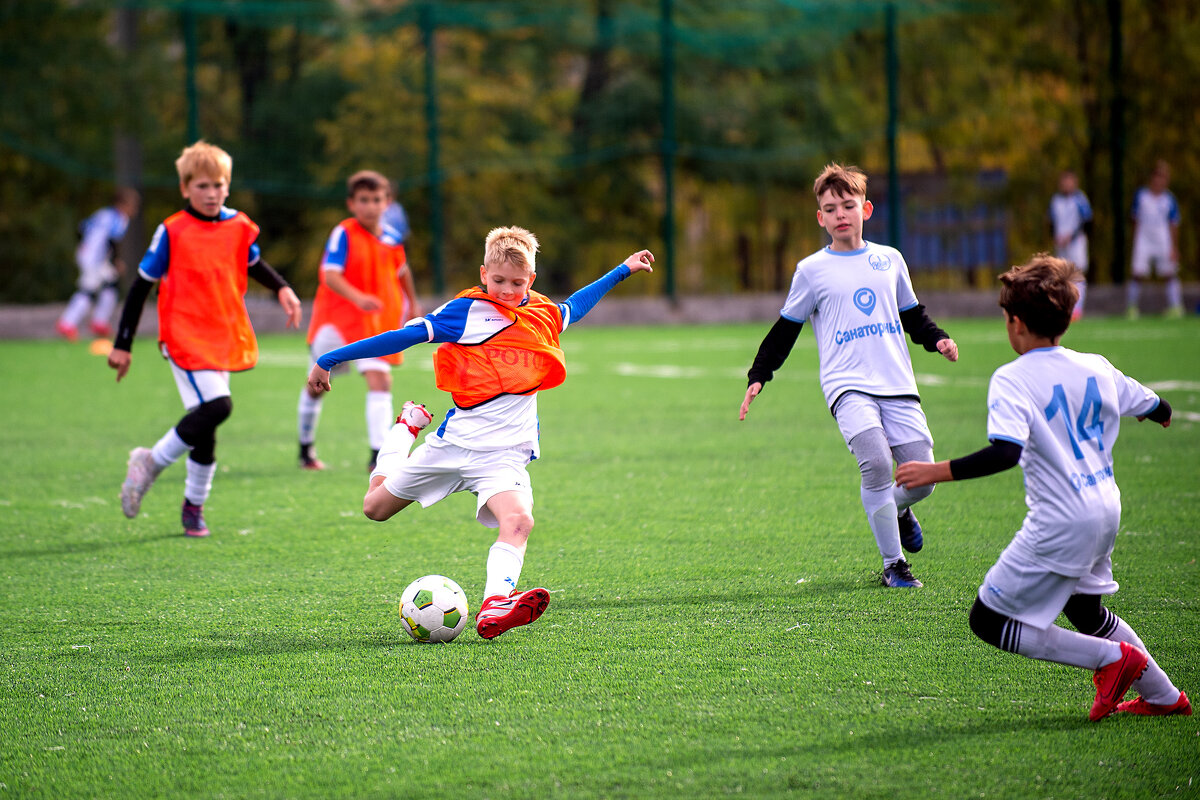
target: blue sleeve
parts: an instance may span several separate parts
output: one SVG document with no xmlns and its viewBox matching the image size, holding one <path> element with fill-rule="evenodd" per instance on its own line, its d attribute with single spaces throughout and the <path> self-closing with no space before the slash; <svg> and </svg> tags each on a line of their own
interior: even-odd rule
<svg viewBox="0 0 1200 800">
<path fill-rule="evenodd" d="M 138 271 L 141 276 L 150 281 L 157 282 L 165 275 L 169 264 L 169 239 L 164 225 L 160 224 L 153 235 L 151 242 L 139 265 Z"/>
<path fill-rule="evenodd" d="M 632 274 L 632 270 L 625 264 L 621 264 L 599 279 L 575 292 L 560 305 L 564 310 L 564 328 L 569 324 L 579 321 L 614 287 Z"/>
<path fill-rule="evenodd" d="M 337 365 L 352 360 L 385 356 L 400 352 L 416 344 L 429 341 L 428 331 L 424 323 L 408 324 L 400 329 L 390 331 L 349 344 L 326 353 L 317 359 L 317 364 L 327 371 Z"/>
</svg>

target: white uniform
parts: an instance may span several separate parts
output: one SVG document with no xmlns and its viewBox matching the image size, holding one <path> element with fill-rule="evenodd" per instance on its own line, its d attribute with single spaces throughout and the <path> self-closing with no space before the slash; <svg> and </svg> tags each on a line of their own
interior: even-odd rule
<svg viewBox="0 0 1200 800">
<path fill-rule="evenodd" d="M 1179 265 L 1172 255 L 1172 228 L 1180 223 L 1180 212 L 1175 196 L 1169 191 L 1156 194 L 1142 186 L 1135 195 L 1132 208 L 1132 216 L 1136 223 L 1132 254 L 1132 273 L 1136 278 L 1150 277 L 1152 265 L 1159 277 L 1170 277 L 1176 274 Z"/>
<path fill-rule="evenodd" d="M 933 443 L 920 404 L 911 360 L 899 314 L 918 305 L 906 264 L 900 252 L 893 248 L 868 242 L 853 252 L 839 252 L 826 247 L 798 263 L 781 316 L 796 322 L 810 322 L 818 345 L 821 387 L 828 405 L 834 410 L 847 445 L 854 436 L 870 427 L 880 427 L 880 412 L 856 406 L 843 414 L 841 399 L 848 393 L 860 393 L 875 398 L 906 398 L 903 403 L 884 403 L 898 408 L 894 423 L 885 412 L 881 423 L 890 443 L 899 444 L 921 440 Z"/>
<path fill-rule="evenodd" d="M 981 601 L 994 610 L 1039 628 L 1051 625 L 1072 593 L 1111 594 L 1118 589 L 1112 578 L 1111 553 L 1121 514 L 1120 493 L 1114 478 L 1112 450 L 1118 435 L 1121 417 L 1146 415 L 1159 405 L 1158 395 L 1120 372 L 1100 355 L 1080 353 L 1059 346 L 1032 350 L 995 371 L 988 392 L 988 439 L 1019 443 L 1028 511 L 1020 530 L 987 575 L 979 593 Z"/>
<path fill-rule="evenodd" d="M 97 211 L 80 225 L 81 240 L 74 255 L 80 272 L 78 287 L 81 291 L 92 293 L 117 280 L 118 274 L 112 262 L 112 243 L 120 241 L 124 236 L 130 220 L 111 206 Z"/>
<path fill-rule="evenodd" d="M 1089 201 L 1082 191 L 1077 190 L 1070 194 L 1055 193 L 1050 202 L 1049 216 L 1056 245 L 1055 255 L 1072 262 L 1082 271 L 1087 272 L 1089 256 L 1087 236 L 1083 226 L 1094 218 Z M 1070 237 L 1066 245 L 1058 245 L 1059 240 Z"/>
</svg>

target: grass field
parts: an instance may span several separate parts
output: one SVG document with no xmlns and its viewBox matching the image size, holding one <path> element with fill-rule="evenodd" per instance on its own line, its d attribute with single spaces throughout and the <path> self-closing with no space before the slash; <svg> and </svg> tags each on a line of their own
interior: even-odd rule
<svg viewBox="0 0 1200 800">
<path fill-rule="evenodd" d="M 1019 526 L 1024 510 L 1020 471 L 941 488 L 919 507 L 927 545 L 912 561 L 924 590 L 882 590 L 878 557 L 859 503 L 857 470 L 821 400 L 812 333 L 804 332 L 790 360 L 741 424 L 735 421 L 747 367 L 767 326 L 589 329 L 585 323 L 564 336 L 572 377 L 540 400 L 543 458 L 531 466 L 538 516 L 521 583 L 551 588 L 551 607 L 537 624 L 485 642 L 470 629 L 449 646 L 416 645 L 405 638 L 394 606 L 405 584 L 424 573 L 443 573 L 462 583 L 475 610 L 491 533 L 475 523 L 469 494 L 373 524 L 359 513 L 366 478 L 362 380 L 337 379 L 320 424 L 319 451 L 331 470 L 315 475 L 295 468 L 295 405 L 307 367 L 300 337 L 264 337 L 261 366 L 233 379 L 235 414 L 219 431 L 219 473 L 205 513 L 214 536 L 194 542 L 179 535 L 182 464 L 162 475 L 135 521 L 123 518 L 117 497 L 129 448 L 153 443 L 182 413 L 170 373 L 145 339 L 137 344 L 131 376 L 121 384 L 85 346 L 51 342 L 4 342 L 9 388 L 0 395 L 5 478 L 0 487 L 0 797 L 763 797 L 1128 798 L 1195 796 L 1200 792 L 1200 717 L 1086 719 L 1093 692 L 1090 673 L 1001 653 L 971 635 L 966 615 L 982 576 Z M 1107 604 L 1134 626 L 1174 681 L 1200 701 L 1200 488 L 1200 323 L 1088 320 L 1069 332 L 1065 345 L 1104 353 L 1121 369 L 1162 391 L 1178 412 L 1170 429 L 1127 421 L 1115 456 L 1126 509 L 1114 561 L 1122 590 Z M 961 455 L 983 445 L 987 377 L 1011 356 L 1000 320 L 941 321 L 963 350 L 957 365 L 918 350 L 913 360 L 940 458 Z M 424 347 L 396 372 L 396 399 L 419 399 L 444 414 Z"/>
</svg>

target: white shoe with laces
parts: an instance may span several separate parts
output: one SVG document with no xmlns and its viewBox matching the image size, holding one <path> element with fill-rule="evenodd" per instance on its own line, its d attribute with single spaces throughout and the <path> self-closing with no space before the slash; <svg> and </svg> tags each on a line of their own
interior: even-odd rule
<svg viewBox="0 0 1200 800">
<path fill-rule="evenodd" d="M 139 447 L 133 449 L 130 453 L 126 478 L 122 486 L 120 495 L 123 514 L 128 518 L 133 519 L 138 515 L 143 497 L 162 470 L 153 460 L 150 449 Z"/>
</svg>

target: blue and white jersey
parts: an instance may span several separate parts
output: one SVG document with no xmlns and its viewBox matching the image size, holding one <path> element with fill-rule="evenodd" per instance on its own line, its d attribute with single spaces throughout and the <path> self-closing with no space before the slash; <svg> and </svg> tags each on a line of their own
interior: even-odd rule
<svg viewBox="0 0 1200 800">
<path fill-rule="evenodd" d="M 781 316 L 796 322 L 810 322 L 818 345 L 821 386 L 828 406 L 847 390 L 883 397 L 919 396 L 899 313 L 919 305 L 902 255 L 894 248 L 867 242 L 861 249 L 845 253 L 825 248 L 799 262 Z"/>
<path fill-rule="evenodd" d="M 1098 557 L 1111 550 L 1120 516 L 1120 493 L 1115 481 L 1112 451 L 1118 436 L 1121 417 L 1146 415 L 1160 404 L 1157 394 L 1120 372 L 1103 357 L 1056 346 L 1032 350 L 996 370 L 988 386 L 988 440 L 1011 441 L 1023 447 L 1020 463 L 1023 470 L 1028 515 L 1009 548 L 1027 558 L 1065 576 L 1084 575 Z"/>
<path fill-rule="evenodd" d="M 1059 257 L 1069 260 L 1082 270 L 1086 270 L 1088 266 L 1088 242 L 1083 226 L 1093 219 L 1093 211 L 1087 198 L 1082 191 L 1077 190 L 1071 194 L 1056 193 L 1050 201 L 1049 216 L 1055 242 L 1055 254 Z M 1068 239 L 1064 245 L 1060 243 L 1062 239 Z"/>
<path fill-rule="evenodd" d="M 108 269 L 112 269 L 113 243 L 120 241 L 127 231 L 129 219 L 112 207 L 106 207 L 95 212 L 80 224 L 79 229 L 81 240 L 76 250 L 75 257 L 80 270 L 84 272 Z"/>
<path fill-rule="evenodd" d="M 344 272 L 349 252 L 349 238 L 343 226 L 339 223 L 332 231 L 328 239 L 322 259 L 321 269 Z M 395 247 L 402 243 L 403 237 L 395 228 L 385 223 L 378 237 L 381 242 L 389 246 Z"/>
<path fill-rule="evenodd" d="M 165 225 L 161 224 L 156 228 L 150 244 L 139 265 L 138 271 L 140 276 L 150 281 L 156 282 L 160 280 L 166 275 L 170 262 L 170 244 Z M 260 260 L 260 248 L 256 241 L 250 245 L 248 257 L 247 267 L 252 266 Z M 234 218 L 238 212 L 227 207 L 222 207 L 218 215 L 218 223 Z"/>
<path fill-rule="evenodd" d="M 1176 198 L 1169 190 L 1157 195 L 1146 187 L 1140 187 L 1135 195 L 1131 213 L 1136 225 L 1134 246 L 1156 253 L 1169 253 L 1172 242 L 1171 228 L 1180 223 L 1180 212 Z"/>
<path fill-rule="evenodd" d="M 407 215 L 402 205 L 393 200 L 384 211 L 383 218 L 384 224 L 392 228 L 398 237 L 397 241 L 402 244 L 407 241 L 409 235 L 411 230 Z"/>
</svg>

